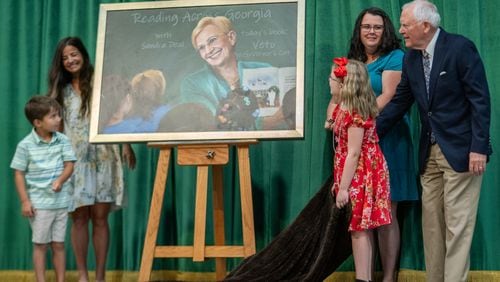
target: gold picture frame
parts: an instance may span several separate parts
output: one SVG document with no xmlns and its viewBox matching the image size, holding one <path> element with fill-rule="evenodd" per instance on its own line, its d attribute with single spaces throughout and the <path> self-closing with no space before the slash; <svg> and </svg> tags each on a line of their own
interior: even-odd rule
<svg viewBox="0 0 500 282">
<path fill-rule="evenodd" d="M 214 0 L 202 0 L 186 1 L 172 1 L 101 4 L 100 9 L 90 127 L 90 142 L 102 143 L 229 140 L 246 139 L 283 139 L 304 138 L 304 46 L 305 0 L 248 0 L 244 1 Z M 230 21 L 229 31 L 214 22 Z M 209 24 L 198 28 L 195 35 L 193 31 L 202 20 Z M 231 82 L 231 68 L 235 82 Z"/>
</svg>

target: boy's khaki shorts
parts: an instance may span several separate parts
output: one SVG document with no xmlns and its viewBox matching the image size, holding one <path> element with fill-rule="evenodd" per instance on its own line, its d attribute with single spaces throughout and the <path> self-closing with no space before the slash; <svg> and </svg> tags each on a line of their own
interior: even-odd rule
<svg viewBox="0 0 500 282">
<path fill-rule="evenodd" d="M 53 242 L 64 242 L 65 238 L 68 218 L 68 212 L 66 207 L 61 209 L 36 209 L 34 217 L 30 218 L 30 223 L 32 231 L 32 242 L 38 244 L 45 244 Z"/>
</svg>

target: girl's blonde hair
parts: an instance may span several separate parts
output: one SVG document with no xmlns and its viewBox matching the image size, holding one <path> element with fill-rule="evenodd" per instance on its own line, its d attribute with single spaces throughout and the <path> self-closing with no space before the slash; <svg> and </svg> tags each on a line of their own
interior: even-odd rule
<svg viewBox="0 0 500 282">
<path fill-rule="evenodd" d="M 365 64 L 355 60 L 349 59 L 349 60 L 346 66 L 347 74 L 343 79 L 343 86 L 340 91 L 340 101 L 351 113 L 355 112 L 362 116 L 366 121 L 369 117 L 374 118 L 378 115 L 378 110 L 376 101 L 376 97 L 373 91 Z"/>
</svg>

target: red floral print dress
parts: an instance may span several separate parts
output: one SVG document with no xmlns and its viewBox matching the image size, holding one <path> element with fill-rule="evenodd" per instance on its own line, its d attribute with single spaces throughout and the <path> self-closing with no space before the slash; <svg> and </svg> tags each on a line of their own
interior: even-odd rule
<svg viewBox="0 0 500 282">
<path fill-rule="evenodd" d="M 382 152 L 378 143 L 378 137 L 376 133 L 374 119 L 369 118 L 365 121 L 358 113 L 351 113 L 337 105 L 332 115 L 334 122 L 334 133 L 336 144 L 334 159 L 334 181 L 335 193 L 337 193 L 340 184 L 348 149 L 348 127 L 360 127 L 364 128 L 364 133 L 361 151 L 357 167 L 349 189 L 349 194 L 352 207 L 352 216 L 349 227 L 349 231 L 359 231 L 376 228 L 391 223 L 390 206 L 389 177 L 388 168 Z"/>
</svg>

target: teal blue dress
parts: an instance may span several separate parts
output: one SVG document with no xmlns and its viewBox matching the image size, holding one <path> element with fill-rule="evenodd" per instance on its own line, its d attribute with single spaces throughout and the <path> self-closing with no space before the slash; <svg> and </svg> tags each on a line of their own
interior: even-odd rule
<svg viewBox="0 0 500 282">
<path fill-rule="evenodd" d="M 207 64 L 203 68 L 185 77 L 181 83 L 181 102 L 186 103 L 197 103 L 205 106 L 215 115 L 220 101 L 228 97 L 228 93 L 232 91 L 227 82 L 216 74 Z M 271 65 L 267 63 L 247 61 L 238 61 L 238 67 L 239 77 L 242 77 L 243 69 L 253 69 L 258 68 L 271 67 Z"/>
<path fill-rule="evenodd" d="M 409 118 L 406 114 L 405 117 L 392 128 L 380 141 L 380 145 L 389 168 L 391 201 L 397 201 L 418 200 L 419 194 L 417 187 L 417 171 L 415 168 L 413 147 L 409 124 Z M 401 49 L 396 49 L 389 53 L 380 57 L 375 61 L 367 65 L 368 70 L 373 90 L 377 97 L 382 93 L 382 72 L 386 70 L 401 71 L 404 53 Z"/>
</svg>

